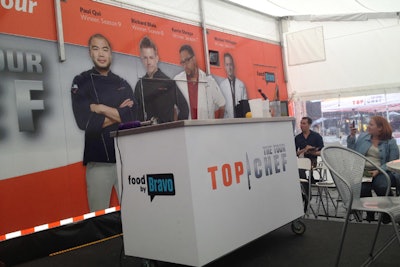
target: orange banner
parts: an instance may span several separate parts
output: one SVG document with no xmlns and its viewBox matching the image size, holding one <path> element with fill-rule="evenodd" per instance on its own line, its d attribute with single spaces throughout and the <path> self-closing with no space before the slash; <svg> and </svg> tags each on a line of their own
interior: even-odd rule
<svg viewBox="0 0 400 267">
<path fill-rule="evenodd" d="M 0 32 L 15 35 L 29 36 L 30 37 L 49 40 L 56 40 L 56 33 L 54 5 L 54 1 L 0 1 Z"/>
<path fill-rule="evenodd" d="M 284 81 L 280 46 L 260 41 L 211 30 L 208 30 L 208 42 L 209 50 L 218 52 L 219 58 L 219 65 L 211 68 L 213 74 L 226 78 L 224 67 L 224 53 L 230 53 L 234 59 L 237 78 L 241 79 L 245 83 L 247 90 L 249 99 L 262 97 L 257 90 L 260 89 L 265 93 L 270 100 L 274 100 L 276 93 L 281 100 L 287 100 L 287 95 L 286 84 Z M 266 82 L 265 75 L 266 72 L 274 74 L 275 82 Z M 276 92 L 277 87 L 279 91 Z"/>
<path fill-rule="evenodd" d="M 198 55 L 200 66 L 204 66 L 201 29 L 195 26 L 181 23 L 129 10 L 103 4 L 96 3 L 89 1 L 69 1 L 62 4 L 62 10 L 63 16 L 65 41 L 69 43 L 87 46 L 89 36 L 96 33 L 100 33 L 106 36 L 110 41 L 114 51 L 132 55 L 139 56 L 139 42 L 144 36 L 148 36 L 155 42 L 158 47 L 160 57 L 160 61 L 176 64 L 179 64 L 179 49 L 182 44 L 190 44 Z"/>
</svg>

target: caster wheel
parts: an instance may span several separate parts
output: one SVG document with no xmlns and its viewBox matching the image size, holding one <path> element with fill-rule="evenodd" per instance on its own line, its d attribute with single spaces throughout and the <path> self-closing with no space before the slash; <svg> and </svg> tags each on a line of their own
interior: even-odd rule
<svg viewBox="0 0 400 267">
<path fill-rule="evenodd" d="M 296 234 L 298 235 L 302 235 L 305 232 L 306 228 L 305 224 L 302 221 L 298 220 L 293 222 L 292 221 L 291 227 L 292 231 Z"/>
<path fill-rule="evenodd" d="M 156 267 L 158 266 L 157 261 L 147 259 L 143 259 L 142 262 L 141 266 L 144 267 Z"/>
</svg>

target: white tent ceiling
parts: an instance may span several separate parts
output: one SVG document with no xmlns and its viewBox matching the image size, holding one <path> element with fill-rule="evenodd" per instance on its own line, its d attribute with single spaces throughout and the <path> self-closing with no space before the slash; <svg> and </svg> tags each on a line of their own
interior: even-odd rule
<svg viewBox="0 0 400 267">
<path fill-rule="evenodd" d="M 233 3 L 271 16 L 278 17 L 309 15 L 332 15 L 340 14 L 344 15 L 348 14 L 371 13 L 385 13 L 400 12 L 400 1 L 396 0 L 224 0 L 222 1 Z"/>
</svg>

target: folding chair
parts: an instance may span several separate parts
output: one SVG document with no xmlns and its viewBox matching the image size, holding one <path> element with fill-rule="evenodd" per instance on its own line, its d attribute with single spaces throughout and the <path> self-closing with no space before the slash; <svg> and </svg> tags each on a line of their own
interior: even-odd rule
<svg viewBox="0 0 400 267">
<path fill-rule="evenodd" d="M 315 184 L 318 190 L 318 197 L 319 201 L 317 209 L 317 213 L 319 214 L 320 207 L 322 206 L 326 219 L 328 220 L 330 215 L 329 214 L 329 201 L 331 202 L 335 210 L 335 216 L 337 215 L 338 205 L 338 199 L 336 199 L 336 204 L 329 190 L 336 189 L 336 187 L 333 181 L 329 172 L 329 170 L 325 165 L 323 161 L 319 161 L 314 169 L 313 168 L 314 172 L 318 173 L 319 179 Z M 323 196 L 325 196 L 325 204 L 324 201 Z"/>
<path fill-rule="evenodd" d="M 306 174 L 306 178 L 299 178 L 302 191 L 303 192 L 304 192 L 303 196 L 306 195 L 305 198 L 305 202 L 304 206 L 305 210 L 305 214 L 307 214 L 308 216 L 310 209 L 316 218 L 317 218 L 317 216 L 310 204 L 311 198 L 311 182 L 310 173 L 312 170 L 311 160 L 308 158 L 297 158 L 298 169 L 300 170 L 304 170 Z M 308 188 L 307 190 L 304 188 L 304 184 L 308 184 Z"/>
<path fill-rule="evenodd" d="M 380 213 L 378 223 L 369 255 L 363 265 L 369 265 L 397 238 L 400 245 L 400 236 L 397 224 L 400 220 L 400 198 L 389 196 L 390 184 L 391 182 L 389 177 L 385 171 L 365 157 L 359 153 L 344 147 L 334 146 L 330 146 L 322 149 L 321 153 L 323 161 L 331 172 L 332 177 L 335 183 L 347 211 L 341 237 L 340 245 L 335 266 L 338 266 L 340 259 L 348 225 L 350 214 L 366 211 Z M 362 184 L 363 173 L 366 161 L 370 163 L 386 177 L 388 186 L 385 196 L 359 198 Z M 375 246 L 381 225 L 382 219 L 382 213 L 389 215 L 395 233 L 374 253 Z"/>
</svg>

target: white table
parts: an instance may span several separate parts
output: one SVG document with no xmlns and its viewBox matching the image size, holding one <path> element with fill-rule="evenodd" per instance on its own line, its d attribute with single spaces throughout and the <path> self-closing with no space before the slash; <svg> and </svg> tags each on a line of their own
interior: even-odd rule
<svg viewBox="0 0 400 267">
<path fill-rule="evenodd" d="M 122 188 L 121 213 L 125 254 L 138 257 L 193 266 L 202 266 L 304 215 L 299 183 L 293 132 L 293 118 L 264 118 L 191 121 L 181 121 L 120 131 L 115 139 L 118 166 Z"/>
<path fill-rule="evenodd" d="M 387 169 L 394 172 L 400 173 L 400 159 L 396 160 L 394 160 L 390 162 L 386 163 Z"/>
</svg>

